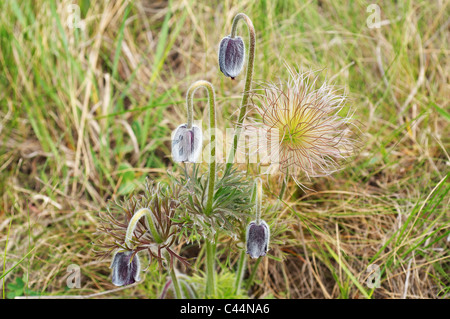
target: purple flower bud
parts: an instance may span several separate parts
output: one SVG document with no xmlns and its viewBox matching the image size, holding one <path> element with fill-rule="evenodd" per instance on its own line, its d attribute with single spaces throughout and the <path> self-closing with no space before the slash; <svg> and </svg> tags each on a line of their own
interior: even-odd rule
<svg viewBox="0 0 450 319">
<path fill-rule="evenodd" d="M 187 124 L 182 124 L 174 131 L 172 139 L 172 154 L 174 162 L 196 162 L 199 156 L 201 151 L 202 141 L 202 133 L 201 129 L 197 126 L 193 125 L 191 129 L 187 129 Z"/>
<path fill-rule="evenodd" d="M 245 55 L 245 46 L 242 38 L 240 37 L 231 38 L 230 36 L 226 36 L 221 40 L 219 48 L 219 66 L 224 75 L 233 79 L 240 73 L 243 67 Z"/>
<path fill-rule="evenodd" d="M 121 286 L 128 285 L 132 284 L 140 280 L 139 276 L 140 268 L 140 264 L 138 255 L 136 253 L 132 258 L 133 252 L 117 252 L 114 256 L 111 264 L 112 272 L 112 283 L 117 286 Z"/>
<path fill-rule="evenodd" d="M 261 221 L 259 225 L 254 221 L 248 225 L 247 230 L 246 238 L 247 244 L 247 252 L 251 258 L 258 258 L 266 255 L 268 248 L 269 241 L 270 237 L 270 231 L 269 227 L 265 221 Z"/>
</svg>

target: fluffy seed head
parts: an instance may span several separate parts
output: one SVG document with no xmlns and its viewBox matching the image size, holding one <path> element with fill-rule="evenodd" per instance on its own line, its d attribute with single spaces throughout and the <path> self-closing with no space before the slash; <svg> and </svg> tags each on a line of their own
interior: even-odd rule
<svg viewBox="0 0 450 319">
<path fill-rule="evenodd" d="M 261 89 L 255 91 L 252 98 L 255 110 L 260 114 L 262 121 L 253 118 L 253 124 L 247 126 L 250 130 L 258 129 L 258 134 L 263 134 L 269 145 L 269 154 L 271 166 L 275 165 L 284 173 L 295 177 L 303 172 L 307 177 L 314 176 L 326 176 L 339 169 L 343 161 L 351 155 L 355 148 L 355 141 L 352 137 L 353 133 L 350 129 L 352 125 L 350 113 L 342 114 L 345 103 L 345 96 L 338 93 L 335 88 L 324 83 L 320 87 L 316 86 L 317 76 L 314 72 L 299 73 L 288 67 L 290 79 L 277 85 L 272 83 L 261 84 Z"/>
<path fill-rule="evenodd" d="M 230 36 L 226 36 L 221 40 L 219 48 L 219 66 L 224 75 L 233 79 L 240 73 L 243 67 L 245 56 L 245 46 L 242 38 L 240 37 L 231 38 Z"/>
</svg>

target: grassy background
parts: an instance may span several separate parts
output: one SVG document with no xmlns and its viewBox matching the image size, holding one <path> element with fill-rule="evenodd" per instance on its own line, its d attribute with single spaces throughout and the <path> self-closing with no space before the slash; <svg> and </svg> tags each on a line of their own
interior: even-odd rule
<svg viewBox="0 0 450 319">
<path fill-rule="evenodd" d="M 220 74 L 217 61 L 217 50 L 220 39 L 229 33 L 233 16 L 242 11 L 253 20 L 257 35 L 255 80 L 275 80 L 286 76 L 284 62 L 307 69 L 324 69 L 323 76 L 346 89 L 365 138 L 361 151 L 348 168 L 330 178 L 318 178 L 309 186 L 317 192 L 303 192 L 293 184 L 287 189 L 291 196 L 280 211 L 267 211 L 265 218 L 275 228 L 270 254 L 259 266 L 256 283 L 249 291 L 250 297 L 304 298 L 448 298 L 450 293 L 449 222 L 450 111 L 449 106 L 449 1 L 380 1 L 382 27 L 369 29 L 367 8 L 371 1 L 170 1 L 23 1 L 5 0 L 0 3 L 0 256 L 3 297 L 28 295 L 86 295 L 114 289 L 109 277 L 109 262 L 94 259 L 91 243 L 96 239 L 97 211 L 104 210 L 108 199 L 126 196 L 148 176 L 160 180 L 173 165 L 170 159 L 170 131 L 184 120 L 184 96 L 189 85 L 200 78 L 215 84 L 219 108 L 218 127 L 231 127 L 244 85 L 243 75 L 233 81 Z M 145 284 L 105 295 L 119 297 L 157 297 L 165 278 L 153 264 L 147 272 Z M 67 267 L 72 264 L 81 266 L 81 289 L 67 289 Z M 371 290 L 366 284 L 369 264 L 377 264 L 381 272 L 381 287 Z M 281 183 L 275 175 L 266 184 L 267 205 L 274 203 Z M 67 23 L 73 20 L 70 3 L 79 3 L 83 28 L 70 28 Z M 223 248 L 221 255 L 233 269 L 238 255 Z M 206 103 L 199 101 L 195 116 L 207 122 Z M 189 256 L 196 247 L 180 245 L 181 255 Z M 238 30 L 247 42 L 248 36 L 243 23 Z M 196 266 L 204 258 L 201 251 L 198 259 L 190 261 Z M 222 282 L 227 285 L 229 274 L 225 272 Z"/>
</svg>

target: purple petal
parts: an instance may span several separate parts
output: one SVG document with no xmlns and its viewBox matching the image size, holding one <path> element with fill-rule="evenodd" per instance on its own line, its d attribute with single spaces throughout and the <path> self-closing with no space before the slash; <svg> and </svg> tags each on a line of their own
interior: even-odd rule
<svg viewBox="0 0 450 319">
<path fill-rule="evenodd" d="M 138 255 L 136 253 L 133 257 L 133 252 L 117 252 L 114 256 L 111 266 L 112 270 L 112 283 L 117 286 L 121 286 L 128 285 L 132 284 L 139 280 L 140 264 Z"/>
<path fill-rule="evenodd" d="M 270 235 L 270 231 L 269 227 L 265 221 L 261 221 L 259 225 L 254 222 L 250 223 L 247 228 L 247 252 L 251 258 L 258 258 L 266 255 L 268 248 L 269 241 Z"/>
<path fill-rule="evenodd" d="M 245 56 L 245 46 L 243 41 L 241 37 L 231 38 L 229 35 L 221 40 L 219 48 L 219 66 L 224 75 L 233 79 L 240 73 L 243 67 Z"/>
<path fill-rule="evenodd" d="M 191 129 L 187 129 L 187 124 L 182 124 L 175 130 L 172 136 L 172 157 L 175 162 L 196 162 L 199 156 L 201 151 L 202 141 L 202 132 L 200 128 L 194 125 L 193 125 Z"/>
</svg>

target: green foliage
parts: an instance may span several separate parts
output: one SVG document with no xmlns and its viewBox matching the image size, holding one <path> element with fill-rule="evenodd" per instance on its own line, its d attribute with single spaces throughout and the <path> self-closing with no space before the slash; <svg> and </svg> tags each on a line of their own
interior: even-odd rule
<svg viewBox="0 0 450 319">
<path fill-rule="evenodd" d="M 17 276 L 15 282 L 10 282 L 7 286 L 7 293 L 6 297 L 9 299 L 14 299 L 15 297 L 26 296 L 40 296 L 41 294 L 32 290 L 29 289 L 26 282 L 25 283 L 24 278 L 18 277 Z"/>
<path fill-rule="evenodd" d="M 131 165 L 127 163 L 121 163 L 118 168 L 119 177 L 121 182 L 118 192 L 119 195 L 127 195 L 131 193 L 138 187 L 144 183 L 146 178 L 144 175 L 137 177 Z"/>
<path fill-rule="evenodd" d="M 254 205 L 251 199 L 252 195 L 253 183 L 241 172 L 236 169 L 231 170 L 229 174 L 222 177 L 218 177 L 215 186 L 213 201 L 212 213 L 207 217 L 204 213 L 207 197 L 207 189 L 209 181 L 209 175 L 207 172 L 202 174 L 199 169 L 200 165 L 194 165 L 190 174 L 185 168 L 184 173 L 177 178 L 173 177 L 173 181 L 184 187 L 183 200 L 181 206 L 180 214 L 176 221 L 183 224 L 180 236 L 184 236 L 188 242 L 198 241 L 202 238 L 208 238 L 213 241 L 217 230 L 223 231 L 235 240 L 242 240 L 242 232 L 249 220 L 250 216 L 250 212 Z M 226 166 L 222 165 L 217 167 L 217 175 L 221 176 Z"/>
<path fill-rule="evenodd" d="M 247 299 L 248 295 L 243 291 L 236 293 L 234 285 L 236 278 L 236 273 L 229 270 L 223 270 L 217 274 L 216 279 L 216 294 L 210 297 L 212 298 L 225 299 Z M 185 279 L 194 287 L 199 299 L 205 298 L 204 293 L 206 284 L 205 277 L 205 273 L 199 271 L 191 277 Z"/>
<path fill-rule="evenodd" d="M 126 197 L 137 191 L 147 175 L 156 180 L 169 181 L 164 172 L 170 165 L 169 133 L 184 118 L 185 94 L 188 84 L 200 78 L 211 80 L 217 89 L 220 125 L 231 128 L 244 83 L 220 77 L 215 54 L 220 38 L 229 33 L 230 17 L 237 12 L 245 12 L 253 21 L 257 34 L 255 80 L 278 80 L 285 61 L 307 69 L 324 69 L 328 79 L 346 88 L 366 138 L 360 153 L 347 169 L 334 175 L 332 179 L 319 178 L 310 185 L 317 193 L 304 192 L 289 184 L 286 191 L 290 196 L 276 212 L 271 209 L 280 189 L 278 178 L 268 179 L 266 218 L 274 232 L 269 256 L 278 260 L 268 259 L 255 278 L 257 295 L 273 292 L 277 298 L 355 298 L 364 296 L 356 281 L 365 288 L 366 267 L 371 263 L 378 263 L 383 271 L 382 287 L 369 292 L 370 298 L 399 298 L 404 294 L 408 262 L 412 263 L 407 297 L 449 298 L 448 192 L 449 126 L 446 61 L 448 53 L 447 1 L 380 1 L 381 19 L 387 23 L 376 29 L 367 28 L 367 1 L 261 1 L 224 3 L 220 8 L 208 1 L 159 1 L 78 1 L 87 29 L 68 29 L 65 1 L 25 1 L 3 0 L 0 7 L 0 221 L 0 226 L 11 225 L 10 243 L 5 246 L 6 228 L 1 228 L 4 285 L 17 296 L 21 293 L 23 264 L 30 262 L 26 270 L 35 290 L 55 295 L 67 293 L 62 276 L 68 263 L 84 264 L 85 290 L 76 293 L 90 293 L 111 289 L 107 260 L 97 263 L 90 252 L 96 226 L 94 217 L 111 197 Z M 152 263 L 143 286 L 118 292 L 117 296 L 157 298 L 165 280 L 157 264 Z M 203 242 L 203 230 L 186 216 L 176 219 L 188 225 L 181 236 L 192 242 Z M 217 207 L 233 212 L 226 199 L 233 194 L 232 184 L 218 194 Z M 237 254 L 226 253 L 229 242 L 219 244 L 218 255 L 227 257 L 226 268 L 236 265 Z M 190 210 L 200 211 L 205 195 L 191 195 Z M 208 182 L 199 172 L 195 186 L 203 192 Z M 230 215 L 229 221 L 238 225 L 246 216 Z M 26 236 L 28 218 L 32 224 L 32 236 Z M 195 116 L 204 120 L 204 110 L 199 107 Z M 80 129 L 82 114 L 86 116 L 84 131 Z M 241 25 L 238 30 L 246 41 L 246 31 Z"/>
</svg>

